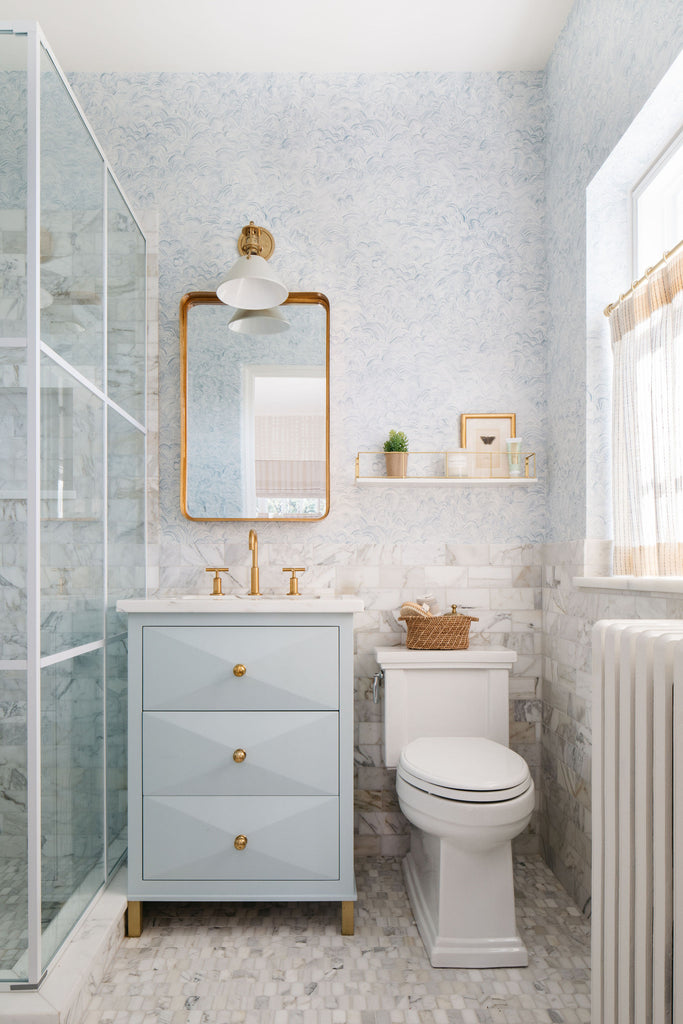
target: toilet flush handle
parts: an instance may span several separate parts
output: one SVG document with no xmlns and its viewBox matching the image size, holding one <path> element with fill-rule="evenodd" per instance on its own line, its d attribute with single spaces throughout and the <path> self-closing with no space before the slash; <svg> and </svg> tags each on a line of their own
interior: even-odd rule
<svg viewBox="0 0 683 1024">
<path fill-rule="evenodd" d="M 373 675 L 373 685 L 372 689 L 373 703 L 378 704 L 379 702 L 379 686 L 384 683 L 384 673 L 383 669 L 381 669 Z"/>
</svg>

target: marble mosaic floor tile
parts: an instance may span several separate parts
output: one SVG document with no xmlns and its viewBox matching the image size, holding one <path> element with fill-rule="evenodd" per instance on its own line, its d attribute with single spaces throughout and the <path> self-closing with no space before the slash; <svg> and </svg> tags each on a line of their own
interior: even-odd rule
<svg viewBox="0 0 683 1024">
<path fill-rule="evenodd" d="M 540 857 L 519 858 L 515 866 L 518 924 L 531 956 L 529 968 L 479 970 L 435 969 L 430 966 L 410 911 L 398 858 L 358 858 L 357 865 L 356 935 L 344 938 L 339 932 L 339 905 L 315 903 L 243 904 L 146 903 L 142 937 L 124 941 L 108 973 L 95 991 L 82 1024 L 537 1024 L 583 1024 L 590 1021 L 590 927 Z"/>
</svg>

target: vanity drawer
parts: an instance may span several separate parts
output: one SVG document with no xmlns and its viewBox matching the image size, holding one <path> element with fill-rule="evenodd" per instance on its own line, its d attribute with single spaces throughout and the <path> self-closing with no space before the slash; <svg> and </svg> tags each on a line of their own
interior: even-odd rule
<svg viewBox="0 0 683 1024">
<path fill-rule="evenodd" d="M 148 795 L 336 795 L 338 791 L 338 712 L 144 712 L 143 717 L 143 794 Z"/>
<path fill-rule="evenodd" d="M 339 629 L 334 626 L 144 626 L 143 631 L 143 706 L 147 710 L 306 710 L 337 709 L 339 696 Z"/>
<path fill-rule="evenodd" d="M 143 878 L 153 880 L 285 880 L 335 879 L 339 877 L 339 826 L 338 799 L 334 797 L 149 797 L 143 799 Z M 234 843 L 238 836 L 247 837 L 245 849 L 237 850 Z"/>
</svg>

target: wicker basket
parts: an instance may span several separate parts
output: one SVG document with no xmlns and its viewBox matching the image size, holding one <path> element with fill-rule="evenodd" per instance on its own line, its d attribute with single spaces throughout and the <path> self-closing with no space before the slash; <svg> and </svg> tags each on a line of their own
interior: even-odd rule
<svg viewBox="0 0 683 1024">
<path fill-rule="evenodd" d="M 405 621 L 407 628 L 407 648 L 411 649 L 432 650 L 446 650 L 467 649 L 469 645 L 469 634 L 471 622 L 480 620 L 478 618 L 459 614 L 455 611 L 456 606 L 452 606 L 454 611 L 448 615 L 423 617 L 417 616 L 401 617 L 400 621 Z"/>
</svg>

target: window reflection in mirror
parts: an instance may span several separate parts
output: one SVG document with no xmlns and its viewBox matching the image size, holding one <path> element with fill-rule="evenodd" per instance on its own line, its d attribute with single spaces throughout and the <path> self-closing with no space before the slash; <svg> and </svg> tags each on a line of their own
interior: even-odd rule
<svg viewBox="0 0 683 1024">
<path fill-rule="evenodd" d="M 220 302 L 213 293 L 197 292 L 184 296 L 181 306 L 181 508 L 190 519 L 248 519 L 311 520 L 323 518 L 329 511 L 329 302 L 320 293 L 292 293 L 281 309 L 289 325 L 288 331 L 272 335 L 247 335 L 229 330 L 228 323 L 236 310 Z"/>
</svg>

